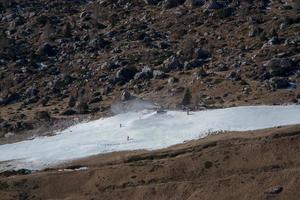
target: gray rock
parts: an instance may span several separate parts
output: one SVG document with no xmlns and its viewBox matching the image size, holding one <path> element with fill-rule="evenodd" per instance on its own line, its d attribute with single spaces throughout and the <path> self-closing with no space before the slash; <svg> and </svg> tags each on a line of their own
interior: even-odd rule
<svg viewBox="0 0 300 200">
<path fill-rule="evenodd" d="M 149 5 L 156 5 L 162 0 L 144 0 L 145 3 Z"/>
<path fill-rule="evenodd" d="M 109 94 L 113 91 L 113 87 L 110 83 L 109 85 L 103 88 L 101 92 L 101 94 L 105 96 Z"/>
<path fill-rule="evenodd" d="M 68 116 L 77 114 L 77 111 L 76 111 L 72 109 L 68 109 L 64 110 L 61 114 L 62 115 Z"/>
<path fill-rule="evenodd" d="M 38 49 L 36 53 L 41 56 L 50 56 L 48 57 L 56 56 L 57 52 L 55 48 L 51 45 L 48 43 L 44 43 L 46 44 L 42 44 Z"/>
<path fill-rule="evenodd" d="M 127 82 L 134 78 L 134 77 L 137 72 L 136 68 L 132 67 L 125 67 L 121 68 L 121 69 L 117 71 L 116 76 L 115 75 L 116 82 L 121 82 L 119 81 Z"/>
<path fill-rule="evenodd" d="M 91 51 L 100 50 L 104 48 L 106 48 L 110 46 L 110 42 L 100 37 L 99 37 L 92 39 L 89 43 L 89 47 Z"/>
<path fill-rule="evenodd" d="M 33 104 L 38 102 L 40 98 L 39 96 L 32 96 L 34 97 L 29 97 L 25 99 L 24 98 L 23 104 L 26 105 Z"/>
<path fill-rule="evenodd" d="M 187 89 L 189 88 L 185 89 L 182 100 L 181 101 L 181 105 L 186 106 L 187 106 L 191 103 L 192 95 L 189 89 Z"/>
<path fill-rule="evenodd" d="M 40 111 L 35 114 L 35 119 L 45 121 L 50 121 L 51 120 L 51 116 L 50 116 L 49 112 L 45 111 Z"/>
<path fill-rule="evenodd" d="M 210 0 L 206 2 L 204 6 L 206 9 L 216 10 L 217 9 L 221 9 L 225 7 L 226 7 L 226 3 L 224 1 Z"/>
<path fill-rule="evenodd" d="M 153 72 L 151 68 L 149 67 L 144 67 L 141 72 L 136 73 L 134 77 L 135 80 L 147 80 L 152 78 L 153 76 Z"/>
<path fill-rule="evenodd" d="M 163 71 L 159 70 L 154 70 L 153 73 L 153 78 L 156 79 L 162 79 L 166 77 L 166 75 Z"/>
<path fill-rule="evenodd" d="M 97 103 L 103 100 L 102 97 L 103 96 L 99 96 L 92 98 L 89 102 L 89 104 L 92 104 Z"/>
<path fill-rule="evenodd" d="M 286 58 L 273 58 L 265 64 L 266 67 L 271 76 L 287 76 L 290 72 L 295 70 L 297 67 L 296 63 L 291 60 L 292 59 Z"/>
<path fill-rule="evenodd" d="M 220 9 L 216 12 L 215 11 L 216 17 L 217 17 L 221 19 L 224 19 L 229 17 L 232 16 L 235 10 L 233 7 L 228 7 Z"/>
<path fill-rule="evenodd" d="M 101 65 L 101 69 L 113 70 L 118 68 L 121 67 L 120 63 L 118 62 L 106 62 Z"/>
<path fill-rule="evenodd" d="M 265 190 L 265 194 L 278 194 L 282 192 L 283 191 L 283 187 L 281 186 L 278 186 L 271 188 L 266 191 Z"/>
<path fill-rule="evenodd" d="M 0 98 L 0 105 L 6 105 L 15 103 L 19 101 L 21 97 L 18 93 L 13 93 L 3 98 Z"/>
<path fill-rule="evenodd" d="M 172 77 L 170 77 L 168 80 L 168 84 L 171 85 L 179 81 L 177 80 L 179 79 Z"/>
<path fill-rule="evenodd" d="M 122 92 L 120 100 L 122 101 L 126 101 L 130 100 L 134 98 L 135 97 L 131 95 L 128 91 L 123 91 L 125 92 Z"/>
<path fill-rule="evenodd" d="M 79 114 L 85 114 L 89 113 L 89 107 L 87 103 L 84 101 L 83 100 L 79 101 L 76 105 L 76 108 Z"/>
<path fill-rule="evenodd" d="M 194 59 L 188 62 L 185 62 L 184 65 L 184 70 L 188 70 L 203 66 L 204 62 L 202 59 Z"/>
<path fill-rule="evenodd" d="M 233 81 L 237 81 L 241 79 L 241 78 L 238 72 L 234 71 L 233 71 L 231 72 L 230 72 L 226 78 Z"/>
<path fill-rule="evenodd" d="M 283 78 L 273 77 L 275 78 L 271 78 L 269 81 L 270 86 L 274 89 L 285 89 L 290 87 L 290 82 L 287 78 Z"/>
<path fill-rule="evenodd" d="M 273 36 L 275 37 L 273 37 L 269 40 L 267 44 L 272 45 L 276 45 L 280 44 L 284 42 L 284 39 L 280 38 Z"/>
<path fill-rule="evenodd" d="M 197 79 L 204 78 L 208 76 L 207 72 L 202 68 L 200 68 L 199 71 L 194 73 L 193 76 L 194 77 Z"/>
<path fill-rule="evenodd" d="M 42 98 L 40 102 L 43 106 L 46 106 L 51 99 L 49 96 L 46 96 Z"/>
<path fill-rule="evenodd" d="M 200 7 L 204 5 L 206 1 L 207 0 L 186 0 L 185 3 L 186 6 L 193 7 Z"/>
<path fill-rule="evenodd" d="M 260 28 L 256 26 L 250 26 L 249 29 L 250 29 L 248 34 L 250 38 L 251 37 L 255 37 L 259 36 L 262 32 L 263 30 Z"/>
<path fill-rule="evenodd" d="M 203 60 L 207 59 L 211 57 L 211 54 L 207 51 L 203 49 L 199 48 L 197 48 L 193 51 L 195 51 L 196 58 L 199 59 L 203 59 Z"/>
<path fill-rule="evenodd" d="M 26 89 L 24 96 L 28 98 L 35 97 L 39 92 L 39 91 L 35 85 L 32 86 Z"/>
<path fill-rule="evenodd" d="M 165 65 L 167 70 L 169 71 L 176 70 L 181 70 L 183 67 L 183 65 L 179 59 L 175 56 L 171 56 L 171 57 L 164 61 L 164 65 Z"/>
<path fill-rule="evenodd" d="M 229 69 L 228 65 L 224 63 L 219 63 L 217 66 L 217 70 L 220 71 L 228 71 Z"/>
<path fill-rule="evenodd" d="M 73 96 L 70 96 L 68 103 L 68 107 L 72 108 L 73 107 L 77 104 L 76 103 L 77 99 Z"/>
<path fill-rule="evenodd" d="M 185 1 L 186 0 L 164 0 L 163 3 L 162 2 L 164 8 L 167 9 L 173 8 L 183 4 Z"/>
<path fill-rule="evenodd" d="M 300 1 L 299 0 L 295 0 L 290 3 L 294 10 L 295 9 L 296 11 L 300 11 Z M 299 14 L 299 13 L 298 12 L 298 14 Z"/>
<path fill-rule="evenodd" d="M 15 123 L 12 128 L 12 131 L 16 132 L 20 132 L 21 131 L 33 129 L 33 127 L 32 123 L 29 122 L 19 121 Z"/>
</svg>

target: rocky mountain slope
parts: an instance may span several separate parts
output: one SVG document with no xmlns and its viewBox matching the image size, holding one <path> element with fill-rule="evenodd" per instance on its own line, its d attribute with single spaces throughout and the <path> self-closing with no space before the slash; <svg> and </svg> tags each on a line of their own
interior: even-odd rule
<svg viewBox="0 0 300 200">
<path fill-rule="evenodd" d="M 19 138 L 27 131 L 41 126 L 46 130 L 55 125 L 59 128 L 71 119 L 82 117 L 97 117 L 110 114 L 110 106 L 116 101 L 130 99 L 132 95 L 144 98 L 170 108 L 176 108 L 183 103 L 191 108 L 232 106 L 237 105 L 298 103 L 300 99 L 300 91 L 298 87 L 300 80 L 300 18 L 298 1 L 270 0 L 230 0 L 226 1 L 186 0 L 97 0 L 11 0 L 0 2 L 0 137 L 4 140 L 10 136 L 9 132 L 15 132 Z M 191 96 L 182 102 L 183 96 Z"/>
</svg>

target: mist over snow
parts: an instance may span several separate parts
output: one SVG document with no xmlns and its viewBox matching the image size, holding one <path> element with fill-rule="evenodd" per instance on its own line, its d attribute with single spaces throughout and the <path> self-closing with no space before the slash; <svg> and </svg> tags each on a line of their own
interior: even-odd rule
<svg viewBox="0 0 300 200">
<path fill-rule="evenodd" d="M 300 124 L 300 106 L 292 105 L 288 106 L 259 106 L 239 107 L 191 112 L 190 115 L 182 111 L 168 111 L 162 114 L 158 114 L 152 110 L 142 110 L 133 112 L 123 113 L 124 110 L 122 106 L 115 106 L 116 113 L 122 113 L 111 117 L 78 124 L 60 132 L 56 135 L 51 137 L 40 137 L 30 140 L 0 146 L 0 170 L 27 168 L 30 169 L 41 169 L 53 166 L 62 162 L 85 157 L 101 153 L 128 150 L 146 149 L 150 150 L 163 148 L 189 140 L 205 137 L 210 132 L 222 130 L 225 131 L 241 131 L 254 130 L 278 126 L 296 124 Z M 152 108 L 148 103 L 145 108 Z"/>
<path fill-rule="evenodd" d="M 142 110 L 151 110 L 159 108 L 160 107 L 154 104 L 149 101 L 143 100 L 138 98 L 134 98 L 134 99 L 123 102 L 121 101 L 113 103 L 111 107 L 111 112 L 114 114 L 120 114 L 130 112 L 138 112 Z"/>
</svg>

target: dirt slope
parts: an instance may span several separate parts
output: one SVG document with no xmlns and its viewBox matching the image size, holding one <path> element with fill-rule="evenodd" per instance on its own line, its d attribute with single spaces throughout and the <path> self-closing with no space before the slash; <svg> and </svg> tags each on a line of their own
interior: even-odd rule
<svg viewBox="0 0 300 200">
<path fill-rule="evenodd" d="M 208 137 L 204 139 L 193 141 L 166 149 L 152 152 L 127 152 L 115 153 L 97 156 L 74 162 L 60 167 L 28 175 L 0 176 L 0 194 L 1 200 L 16 199 L 96 199 L 128 199 L 132 200 L 149 199 L 238 199 L 279 199 L 298 200 L 300 196 L 300 159 L 299 155 L 300 145 L 300 126 L 285 127 L 244 133 L 227 133 Z M 81 171 L 59 172 L 58 169 L 77 166 L 87 166 L 88 170 Z"/>
</svg>

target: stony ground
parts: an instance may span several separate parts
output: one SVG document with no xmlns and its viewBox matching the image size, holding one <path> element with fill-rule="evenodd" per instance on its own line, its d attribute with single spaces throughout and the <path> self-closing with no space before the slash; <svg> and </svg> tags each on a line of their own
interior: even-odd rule
<svg viewBox="0 0 300 200">
<path fill-rule="evenodd" d="M 188 4 L 168 6 L 164 1 L 155 6 L 139 1 L 121 1 L 117 3 L 110 1 L 49 1 L 39 0 L 2 3 L 1 7 L 1 66 L 0 70 L 1 82 L 1 132 L 23 132 L 27 129 L 32 129 L 35 123 L 48 123 L 78 114 L 92 114 L 98 116 L 108 112 L 111 104 L 124 90 L 171 107 L 177 107 L 185 89 L 189 87 L 194 98 L 193 106 L 213 107 L 218 106 L 230 106 L 238 104 L 275 103 L 298 103 L 299 94 L 297 89 L 293 89 L 298 82 L 299 52 L 299 12 L 291 5 L 286 5 L 276 1 L 270 5 L 259 2 L 232 1 L 225 5 L 220 5 L 220 9 L 210 8 L 205 5 L 192 8 Z"/>
<path fill-rule="evenodd" d="M 0 137 L 4 140 L 17 137 L 22 138 L 28 130 L 43 129 L 39 133 L 66 126 L 65 122 L 90 117 L 95 118 L 110 114 L 110 107 L 113 102 L 130 98 L 130 94 L 155 102 L 170 108 L 178 108 L 182 102 L 183 96 L 192 96 L 191 100 L 183 103 L 193 108 L 207 108 L 240 105 L 298 103 L 300 96 L 299 84 L 300 36 L 300 26 L 299 5 L 298 1 L 266 0 L 257 1 L 237 0 L 222 1 L 162 0 L 121 0 L 117 2 L 112 0 L 29 0 L 12 0 L 0 2 Z"/>
<path fill-rule="evenodd" d="M 245 133 L 228 133 L 217 135 L 179 145 L 163 150 L 151 152 L 128 152 L 107 154 L 85 159 L 54 168 L 31 174 L 25 170 L 14 173 L 0 173 L 0 194 L 1 200 L 13 200 L 18 199 L 22 200 L 67 199 L 89 200 L 94 199 L 128 199 L 133 200 L 150 199 L 163 200 L 176 199 L 180 200 L 185 199 L 225 200 L 238 199 L 252 200 L 275 199 L 298 200 L 300 195 L 300 159 L 299 155 L 300 147 L 300 126 L 291 126 Z M 71 171 L 81 167 L 82 171 Z M 64 172 L 58 169 L 65 169 Z"/>
</svg>

